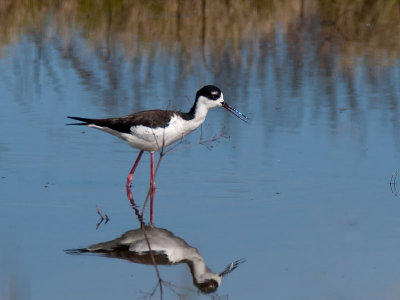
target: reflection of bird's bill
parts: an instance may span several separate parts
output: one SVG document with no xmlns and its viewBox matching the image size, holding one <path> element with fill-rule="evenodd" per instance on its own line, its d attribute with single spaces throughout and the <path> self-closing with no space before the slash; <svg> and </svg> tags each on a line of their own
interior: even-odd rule
<svg viewBox="0 0 400 300">
<path fill-rule="evenodd" d="M 222 277 L 230 273 L 234 270 L 239 266 L 239 264 L 246 262 L 246 259 L 244 258 L 238 260 L 233 262 L 226 267 L 224 271 L 219 274 Z"/>
<path fill-rule="evenodd" d="M 246 122 L 248 122 L 249 118 L 236 109 L 230 106 L 225 102 L 223 102 L 221 106 L 225 108 L 232 113 L 237 117 L 243 121 Z"/>
</svg>

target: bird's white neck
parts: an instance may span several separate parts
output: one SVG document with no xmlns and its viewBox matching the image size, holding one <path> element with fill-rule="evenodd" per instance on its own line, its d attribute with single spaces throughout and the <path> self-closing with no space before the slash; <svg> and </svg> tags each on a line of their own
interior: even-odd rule
<svg viewBox="0 0 400 300">
<path fill-rule="evenodd" d="M 201 258 L 192 259 L 191 262 L 191 267 L 192 275 L 195 281 L 199 283 L 199 282 L 203 282 L 206 280 L 213 279 L 218 282 L 219 285 L 221 281 L 221 277 L 217 274 L 212 272 L 206 265 L 203 259 L 200 257 Z"/>
<path fill-rule="evenodd" d="M 203 103 L 196 103 L 196 107 L 194 112 L 194 116 L 193 120 L 198 122 L 203 123 L 207 115 L 209 108 L 208 106 Z"/>
<path fill-rule="evenodd" d="M 223 102 L 223 97 L 221 94 L 221 100 L 217 101 L 211 101 L 208 99 L 202 96 L 199 97 L 192 108 L 191 109 L 189 113 L 193 115 L 193 119 L 191 121 L 198 126 L 200 126 L 204 121 L 206 117 L 209 110 L 210 109 L 216 107 L 221 106 L 220 101 L 222 100 Z"/>
</svg>

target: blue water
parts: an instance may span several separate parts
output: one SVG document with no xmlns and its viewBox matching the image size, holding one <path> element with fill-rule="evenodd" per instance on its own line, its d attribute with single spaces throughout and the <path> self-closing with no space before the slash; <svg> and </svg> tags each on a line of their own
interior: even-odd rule
<svg viewBox="0 0 400 300">
<path fill-rule="evenodd" d="M 149 292 L 158 281 L 153 267 L 97 257 L 67 255 L 62 250 L 81 247 L 115 238 L 127 230 L 139 228 L 126 196 L 124 186 L 126 178 L 138 152 L 114 137 L 93 129 L 64 126 L 67 115 L 90 117 L 110 117 L 150 108 L 176 108 L 190 110 L 196 90 L 206 84 L 216 84 L 222 89 L 227 102 L 252 118 L 248 125 L 222 109 L 211 110 L 202 128 L 203 139 L 219 137 L 207 147 L 199 144 L 200 130 L 196 131 L 172 152 L 164 157 L 156 181 L 155 224 L 172 232 L 197 248 L 213 272 L 220 272 L 232 261 L 246 256 L 247 262 L 223 279 L 217 295 L 231 299 L 396 299 L 400 296 L 400 199 L 392 193 L 388 184 L 392 173 L 399 169 L 399 64 L 397 59 L 392 65 L 373 68 L 362 62 L 348 74 L 339 66 L 340 55 L 330 57 L 325 66 L 318 58 L 313 39 L 302 45 L 306 50 L 301 57 L 293 56 L 298 45 L 288 42 L 280 32 L 265 55 L 255 54 L 249 66 L 224 64 L 219 72 L 200 63 L 183 75 L 180 53 L 162 52 L 150 60 L 145 54 L 129 61 L 117 48 L 112 61 L 104 63 L 95 52 L 87 50 L 78 33 L 71 53 L 61 50 L 59 38 L 41 42 L 41 52 L 28 34 L 16 43 L 7 47 L 0 60 L 1 127 L 0 154 L 0 299 L 108 299 L 137 298 Z M 192 298 L 211 298 L 198 294 L 193 286 L 187 265 L 160 267 L 162 278 L 180 287 L 190 288 Z M 149 182 L 149 155 L 145 153 L 134 177 L 133 194 L 138 205 L 143 203 Z M 97 229 L 96 205 L 112 219 Z M 167 288 L 165 298 L 177 298 Z M 249 55 L 244 48 L 243 57 Z"/>
</svg>

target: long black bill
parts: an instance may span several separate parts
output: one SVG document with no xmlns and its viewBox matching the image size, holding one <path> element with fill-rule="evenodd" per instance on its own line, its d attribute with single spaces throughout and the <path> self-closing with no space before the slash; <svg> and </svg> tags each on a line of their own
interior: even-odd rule
<svg viewBox="0 0 400 300">
<path fill-rule="evenodd" d="M 249 119 L 249 118 L 236 109 L 230 106 L 225 102 L 223 102 L 221 106 L 225 108 L 232 113 L 241 120 L 247 123 Z"/>
</svg>

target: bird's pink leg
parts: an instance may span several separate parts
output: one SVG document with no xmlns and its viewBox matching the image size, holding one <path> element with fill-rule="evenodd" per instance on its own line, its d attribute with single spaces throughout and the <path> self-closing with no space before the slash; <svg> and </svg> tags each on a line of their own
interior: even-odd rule
<svg viewBox="0 0 400 300">
<path fill-rule="evenodd" d="M 141 150 L 131 170 L 127 178 L 127 182 L 126 186 L 129 187 L 130 187 L 133 177 L 133 175 L 138 164 L 140 160 L 143 153 L 143 150 Z"/>
<path fill-rule="evenodd" d="M 154 201 L 155 187 L 154 168 L 154 152 L 151 152 L 150 154 L 151 158 L 150 165 L 150 224 L 153 224 L 153 205 Z"/>
</svg>

